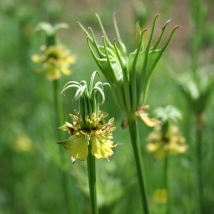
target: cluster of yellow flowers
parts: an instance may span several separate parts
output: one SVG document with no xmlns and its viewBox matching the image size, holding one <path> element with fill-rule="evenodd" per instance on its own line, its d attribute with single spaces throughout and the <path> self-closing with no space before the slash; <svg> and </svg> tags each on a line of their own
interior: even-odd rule
<svg viewBox="0 0 214 214">
<path fill-rule="evenodd" d="M 33 55 L 31 58 L 33 62 L 38 63 L 42 63 L 42 68 L 41 68 L 35 71 L 39 73 L 41 72 L 45 72 L 46 74 L 46 78 L 50 80 L 55 80 L 60 78 L 61 76 L 61 72 L 66 75 L 70 75 L 74 72 L 73 71 L 69 69 L 69 66 L 74 63 L 75 63 L 76 59 L 75 56 L 70 54 L 70 52 L 65 46 L 61 45 L 56 45 L 52 46 L 48 46 L 50 47 L 42 46 L 41 49 L 42 54 L 40 55 Z"/>
<path fill-rule="evenodd" d="M 185 138 L 180 134 L 178 126 L 172 125 L 167 132 L 168 133 L 164 133 L 162 129 L 163 126 L 157 126 L 153 129 L 155 130 L 149 134 L 148 139 L 147 138 L 148 143 L 146 148 L 147 152 L 154 153 L 155 158 L 159 159 L 165 157 L 168 153 L 172 154 L 185 153 L 188 148 L 188 147 L 185 143 Z"/>
<path fill-rule="evenodd" d="M 90 117 L 86 115 L 86 118 L 82 118 L 79 112 L 75 111 L 75 115 L 70 114 L 71 119 L 72 123 L 65 122 L 65 124 L 58 129 L 69 132 L 71 136 L 68 140 L 58 143 L 63 145 L 65 149 L 70 152 L 71 159 L 74 164 L 76 159 L 83 160 L 87 159 L 88 153 L 88 146 L 91 142 L 91 153 L 97 158 L 105 158 L 109 160 L 113 152 L 111 148 L 115 147 L 120 144 L 111 140 L 113 139 L 112 132 L 117 128 L 113 127 L 114 119 L 115 118 L 111 118 L 106 124 L 104 120 L 108 115 L 107 113 L 100 111 L 97 114 L 93 113 Z"/>
</svg>

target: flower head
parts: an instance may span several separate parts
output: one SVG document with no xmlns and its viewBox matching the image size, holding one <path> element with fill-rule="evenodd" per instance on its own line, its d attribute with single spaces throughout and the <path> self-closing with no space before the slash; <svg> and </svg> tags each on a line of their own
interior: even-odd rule
<svg viewBox="0 0 214 214">
<path fill-rule="evenodd" d="M 154 153 L 155 158 L 162 158 L 169 154 L 173 154 L 184 153 L 188 148 L 186 144 L 185 143 L 185 138 L 180 134 L 178 126 L 174 125 L 180 118 L 181 120 L 181 113 L 173 106 L 168 106 L 164 108 L 158 107 L 155 111 L 155 113 L 156 117 L 160 119 L 162 123 L 162 126 L 156 126 L 153 131 L 149 135 L 147 140 L 148 142 L 146 149 L 149 153 Z"/>
<path fill-rule="evenodd" d="M 188 148 L 188 147 L 185 143 L 185 138 L 181 135 L 177 126 L 171 126 L 166 135 L 165 132 L 164 134 L 162 127 L 163 126 L 158 126 L 154 128 L 153 132 L 149 134 L 148 139 L 147 138 L 148 143 L 146 148 L 147 152 L 152 153 L 154 153 L 155 158 L 159 159 L 164 157 L 169 154 L 174 154 L 185 153 Z"/>
<path fill-rule="evenodd" d="M 58 45 L 57 43 L 56 32 L 61 28 L 67 28 L 67 25 L 63 23 L 53 26 L 48 23 L 40 23 L 36 28 L 37 31 L 40 30 L 44 31 L 46 34 L 46 45 L 41 47 L 41 50 L 42 54 L 40 55 L 36 54 L 31 57 L 32 61 L 36 63 L 41 63 L 42 65 L 43 66 L 39 69 L 35 71 L 39 73 L 41 72 L 45 72 L 46 74 L 47 79 L 52 80 L 56 80 L 60 78 L 62 73 L 66 75 L 70 75 L 74 72 L 73 71 L 69 69 L 69 66 L 74 63 L 75 63 L 76 59 L 64 45 Z"/>
<path fill-rule="evenodd" d="M 109 84 L 99 82 L 93 85 L 94 77 L 97 72 L 93 72 L 89 87 L 85 81 L 82 81 L 79 83 L 72 81 L 66 84 L 62 92 L 63 93 L 69 88 L 76 87 L 77 89 L 75 96 L 73 100 L 79 99 L 80 103 L 80 110 L 79 112 L 75 110 L 75 114 L 70 114 L 70 116 L 72 123 L 65 122 L 65 124 L 58 129 L 68 132 L 71 136 L 68 140 L 58 143 L 63 145 L 66 150 L 69 150 L 72 162 L 74 163 L 76 159 L 83 160 L 87 158 L 89 151 L 93 155 L 98 158 L 105 158 L 109 160 L 113 153 L 112 148 L 120 144 L 115 142 L 113 140 L 112 131 L 116 130 L 113 126 L 114 122 L 114 118 L 112 118 L 106 123 L 104 119 L 108 116 L 108 114 L 99 110 L 99 105 L 100 105 L 98 93 L 101 95 L 102 99 L 101 103 L 103 103 L 105 99 L 104 93 L 102 89 L 103 86 Z"/>
<path fill-rule="evenodd" d="M 58 45 L 54 46 L 49 46 L 51 47 L 42 46 L 41 50 L 42 54 L 43 55 L 33 55 L 31 58 L 33 62 L 42 64 L 42 68 L 38 69 L 36 72 L 40 73 L 41 72 L 45 72 L 46 74 L 47 79 L 52 80 L 59 79 L 61 76 L 61 72 L 66 75 L 70 75 L 74 72 L 73 71 L 69 69 L 69 66 L 75 62 L 76 60 L 75 56 L 70 54 L 70 52 L 65 46 L 61 45 Z"/>
</svg>

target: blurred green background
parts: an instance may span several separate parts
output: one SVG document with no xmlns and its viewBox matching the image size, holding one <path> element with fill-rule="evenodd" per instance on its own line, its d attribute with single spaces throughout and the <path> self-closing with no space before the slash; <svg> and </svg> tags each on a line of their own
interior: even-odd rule
<svg viewBox="0 0 214 214">
<path fill-rule="evenodd" d="M 164 0 L 145 1 L 111 0 L 74 0 L 70 1 L 30 0 L 1 0 L 0 5 L 0 98 L 1 102 L 0 115 L 0 214 L 27 214 L 90 213 L 90 207 L 88 191 L 86 163 L 79 161 L 72 165 L 67 150 L 59 150 L 57 129 L 55 108 L 53 103 L 53 87 L 52 82 L 48 81 L 43 74 L 37 75 L 33 73 L 35 66 L 30 59 L 31 54 L 39 53 L 39 47 L 45 43 L 44 33 L 34 31 L 35 26 L 40 22 L 44 21 L 53 24 L 64 22 L 69 24 L 69 30 L 60 30 L 59 35 L 61 42 L 67 46 L 77 58 L 77 62 L 72 67 L 76 72 L 70 77 L 63 76 L 60 81 L 61 87 L 70 80 L 79 81 L 83 79 L 88 81 L 93 71 L 98 69 L 88 49 L 85 36 L 78 25 L 77 20 L 85 26 L 92 27 L 97 37 L 101 36 L 95 14 L 99 13 L 108 34 L 113 41 L 116 35 L 113 29 L 112 13 L 117 12 L 118 25 L 121 32 L 121 36 L 130 51 L 135 50 L 135 22 L 140 21 L 141 25 L 150 29 L 153 18 L 157 13 L 161 14 L 157 24 L 156 35 L 168 19 L 172 20 L 168 33 L 176 25 L 182 26 L 176 33 L 168 49 L 156 68 L 150 87 L 147 103 L 150 107 L 149 113 L 152 117 L 152 110 L 159 106 L 173 105 L 181 110 L 183 117 L 180 127 L 189 147 L 189 151 L 185 155 L 170 156 L 170 170 L 169 179 L 172 214 L 198 214 L 198 199 L 197 182 L 195 168 L 195 138 L 194 127 L 195 119 L 175 84 L 176 74 L 188 70 L 191 57 L 191 41 L 194 36 L 193 21 L 191 14 L 191 1 L 183 0 L 172 1 Z M 141 208 L 138 185 L 132 149 L 129 138 L 128 129 L 122 130 L 120 126 L 124 114 L 116 107 L 110 92 L 106 92 L 106 102 L 101 108 L 109 113 L 109 117 L 114 117 L 117 129 L 114 133 L 114 140 L 124 143 L 113 150 L 114 154 L 109 163 L 105 160 L 97 160 L 98 202 L 101 214 L 120 214 L 141 213 Z M 213 116 L 214 98 L 213 92 L 206 112 L 205 136 L 202 144 L 203 154 L 203 176 L 206 214 L 214 213 L 214 175 L 213 171 L 214 155 L 214 120 Z M 153 193 L 163 185 L 163 160 L 158 161 L 145 152 L 147 134 L 153 130 L 146 126 L 139 119 L 140 133 L 144 158 L 150 205 L 152 214 L 164 213 L 164 204 L 158 203 L 153 199 Z M 203 27 L 199 33 L 203 34 L 199 66 L 214 73 L 214 1 L 206 0 L 203 7 L 208 11 Z M 60 97 L 63 104 L 65 120 L 69 119 L 68 114 L 78 107 L 78 102 L 72 103 L 73 92 L 71 91 Z M 65 171 L 69 185 L 63 187 L 60 171 Z M 105 81 L 102 75 L 95 80 Z M 66 189 L 69 196 L 67 199 L 64 195 Z M 60 156 L 64 157 L 63 164 Z"/>
</svg>

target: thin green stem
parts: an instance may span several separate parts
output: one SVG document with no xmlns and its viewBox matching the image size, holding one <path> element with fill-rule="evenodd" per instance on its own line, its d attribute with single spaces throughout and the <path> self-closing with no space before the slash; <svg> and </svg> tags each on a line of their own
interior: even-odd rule
<svg viewBox="0 0 214 214">
<path fill-rule="evenodd" d="M 166 214 L 170 214 L 170 202 L 169 187 L 168 175 L 169 167 L 169 155 L 167 154 L 164 160 L 164 187 L 166 191 L 167 195 L 166 207 L 165 212 Z"/>
<path fill-rule="evenodd" d="M 138 178 L 141 192 L 141 197 L 144 214 L 149 214 L 149 209 L 147 197 L 146 184 L 144 172 L 143 162 L 142 153 L 139 140 L 138 131 L 136 121 L 137 123 L 136 119 L 135 112 L 127 112 L 127 116 L 129 128 L 132 144 L 132 146 L 134 154 L 135 162 L 137 169 Z"/>
<path fill-rule="evenodd" d="M 202 174 L 203 176 L 202 163 L 202 148 L 203 130 L 203 126 L 200 121 L 200 114 L 197 122 L 198 126 L 196 129 L 196 133 L 197 153 L 197 172 L 198 182 L 199 198 L 199 209 L 201 214 L 205 213 L 204 210 L 204 205 L 203 188 L 203 181 Z"/>
<path fill-rule="evenodd" d="M 89 152 L 87 160 L 88 172 L 89 186 L 90 198 L 91 204 L 92 214 L 98 214 L 97 200 L 96 187 L 96 173 L 95 158 L 91 153 L 91 143 L 90 141 L 89 148 Z"/>
<path fill-rule="evenodd" d="M 56 115 L 56 127 L 58 127 L 63 124 L 63 119 L 62 108 L 60 100 L 60 95 L 59 80 L 55 80 L 54 79 L 53 84 L 54 100 L 55 110 L 57 114 Z M 72 213 L 72 211 L 70 205 L 70 198 L 69 183 L 68 174 L 64 171 L 61 168 L 60 170 L 60 174 L 62 186 L 62 190 L 64 195 L 64 198 L 67 210 L 68 213 Z M 58 137 L 61 141 L 63 138 L 63 133 L 61 132 L 56 132 L 58 133 Z M 62 156 L 62 165 L 64 160 L 63 155 Z M 61 148 L 62 147 L 58 148 L 61 149 Z"/>
</svg>

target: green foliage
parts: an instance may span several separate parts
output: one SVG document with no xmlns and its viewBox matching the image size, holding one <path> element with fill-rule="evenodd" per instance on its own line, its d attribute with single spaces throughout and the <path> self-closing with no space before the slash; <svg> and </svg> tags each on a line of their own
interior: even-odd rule
<svg viewBox="0 0 214 214">
<path fill-rule="evenodd" d="M 92 19 L 94 12 L 99 12 L 110 36 L 112 31 L 109 12 L 118 11 L 131 19 L 125 17 L 118 20 L 118 26 L 127 30 L 121 35 L 127 43 L 131 44 L 135 34 L 133 29 L 124 27 L 134 25 L 130 10 L 127 6 L 128 1 L 106 1 L 90 6 L 87 1 L 57 1 L 27 1 L 23 0 L 18 2 L 3 0 L 0 3 L 0 95 L 1 99 L 0 116 L 0 127 L 1 131 L 0 138 L 0 213 L 11 214 L 33 214 L 44 213 L 50 214 L 67 213 L 58 166 L 61 165 L 60 157 L 56 155 L 58 147 L 57 130 L 55 123 L 56 115 L 52 97 L 52 86 L 43 76 L 35 75 L 32 71 L 36 69 L 30 59 L 30 55 L 37 52 L 40 45 L 44 43 L 44 37 L 34 33 L 35 26 L 42 21 L 54 23 L 68 22 L 71 27 L 66 31 L 59 32 L 64 44 L 68 45 L 77 56 L 78 60 L 74 67 L 75 73 L 70 77 L 62 77 L 60 89 L 68 81 L 90 80 L 91 72 L 98 68 L 91 58 L 85 39 L 76 23 L 77 19 L 83 23 L 93 23 L 93 29 L 96 23 Z M 190 42 L 185 30 L 179 30 L 173 46 L 169 47 L 171 58 L 165 54 L 157 66 L 150 87 L 149 95 L 147 101 L 150 105 L 151 113 L 156 106 L 174 105 L 182 112 L 183 118 L 181 122 L 182 133 L 185 133 L 186 143 L 190 146 L 186 155 L 173 157 L 170 161 L 170 168 L 169 177 L 172 194 L 171 205 L 173 214 L 188 213 L 198 213 L 197 191 L 198 187 L 195 172 L 195 159 L 194 152 L 196 148 L 195 142 L 192 110 L 186 107 L 186 97 L 180 93 L 172 80 L 166 73 L 166 68 L 175 66 L 173 61 L 178 59 L 180 64 L 184 64 L 186 56 L 179 60 L 180 45 L 187 54 L 189 54 L 187 47 Z M 97 161 L 98 191 L 100 214 L 118 214 L 122 212 L 126 214 L 138 214 L 141 208 L 139 197 L 140 193 L 137 180 L 129 137 L 128 133 L 120 128 L 123 115 L 117 108 L 110 93 L 106 93 L 105 102 L 101 110 L 108 112 L 115 120 L 116 129 L 114 138 L 123 143 L 119 150 L 115 150 L 109 164 L 106 160 Z M 214 147 L 213 118 L 214 96 L 210 88 L 204 87 L 205 91 L 209 91 L 209 96 L 206 100 L 206 125 L 204 129 L 203 154 L 203 166 L 205 209 L 205 213 L 212 213 L 214 209 L 214 186 L 212 168 Z M 70 185 L 67 187 L 75 197 L 70 202 L 70 206 L 74 207 L 79 214 L 89 213 L 90 208 L 89 199 L 87 195 L 84 162 L 77 162 L 73 166 L 66 151 L 62 150 L 65 156 L 63 170 L 69 173 Z M 141 129 L 143 125 L 139 122 L 140 138 L 148 184 L 149 202 L 152 213 L 156 214 L 164 213 L 164 205 L 155 203 L 152 195 L 162 182 L 162 162 L 156 163 L 152 157 L 145 152 L 145 139 L 151 130 L 149 127 Z M 210 20 L 208 29 L 204 29 L 207 38 L 202 40 L 203 54 L 199 61 L 210 62 L 209 56 L 213 56 L 213 25 Z M 79 108 L 77 103 L 63 97 L 59 94 L 64 110 L 65 119 L 73 109 Z M 174 17 L 177 7 L 176 3 L 171 3 L 171 17 L 177 24 L 181 24 L 178 18 L 187 18 L 190 12 L 185 3 L 184 8 L 185 17 L 178 16 Z M 151 5 L 156 11 L 162 8 L 163 0 Z M 185 90 L 193 93 L 195 89 L 188 83 Z M 202 72 L 199 76 L 199 83 L 203 78 L 207 79 L 206 73 Z M 148 24 L 155 15 L 152 10 L 147 20 Z M 67 91 L 65 96 L 74 97 L 74 91 Z M 204 3 L 211 8 L 213 1 L 205 1 Z M 133 35 L 130 40 L 126 40 L 126 34 Z M 199 100 L 194 105 L 194 112 L 198 107 Z M 210 65 L 210 72 L 213 77 L 213 65 Z M 105 81 L 103 76 L 99 76 L 99 81 Z M 156 33 L 161 25 L 157 22 Z M 204 96 L 199 106 L 204 105 Z M 95 27 L 94 32 L 98 35 L 99 33 Z M 179 38 L 183 38 L 184 35 L 185 39 L 180 42 Z M 209 14 L 211 21 L 214 15 Z M 187 29 L 183 25 L 181 29 Z M 185 23 L 190 22 L 185 19 Z"/>
</svg>

